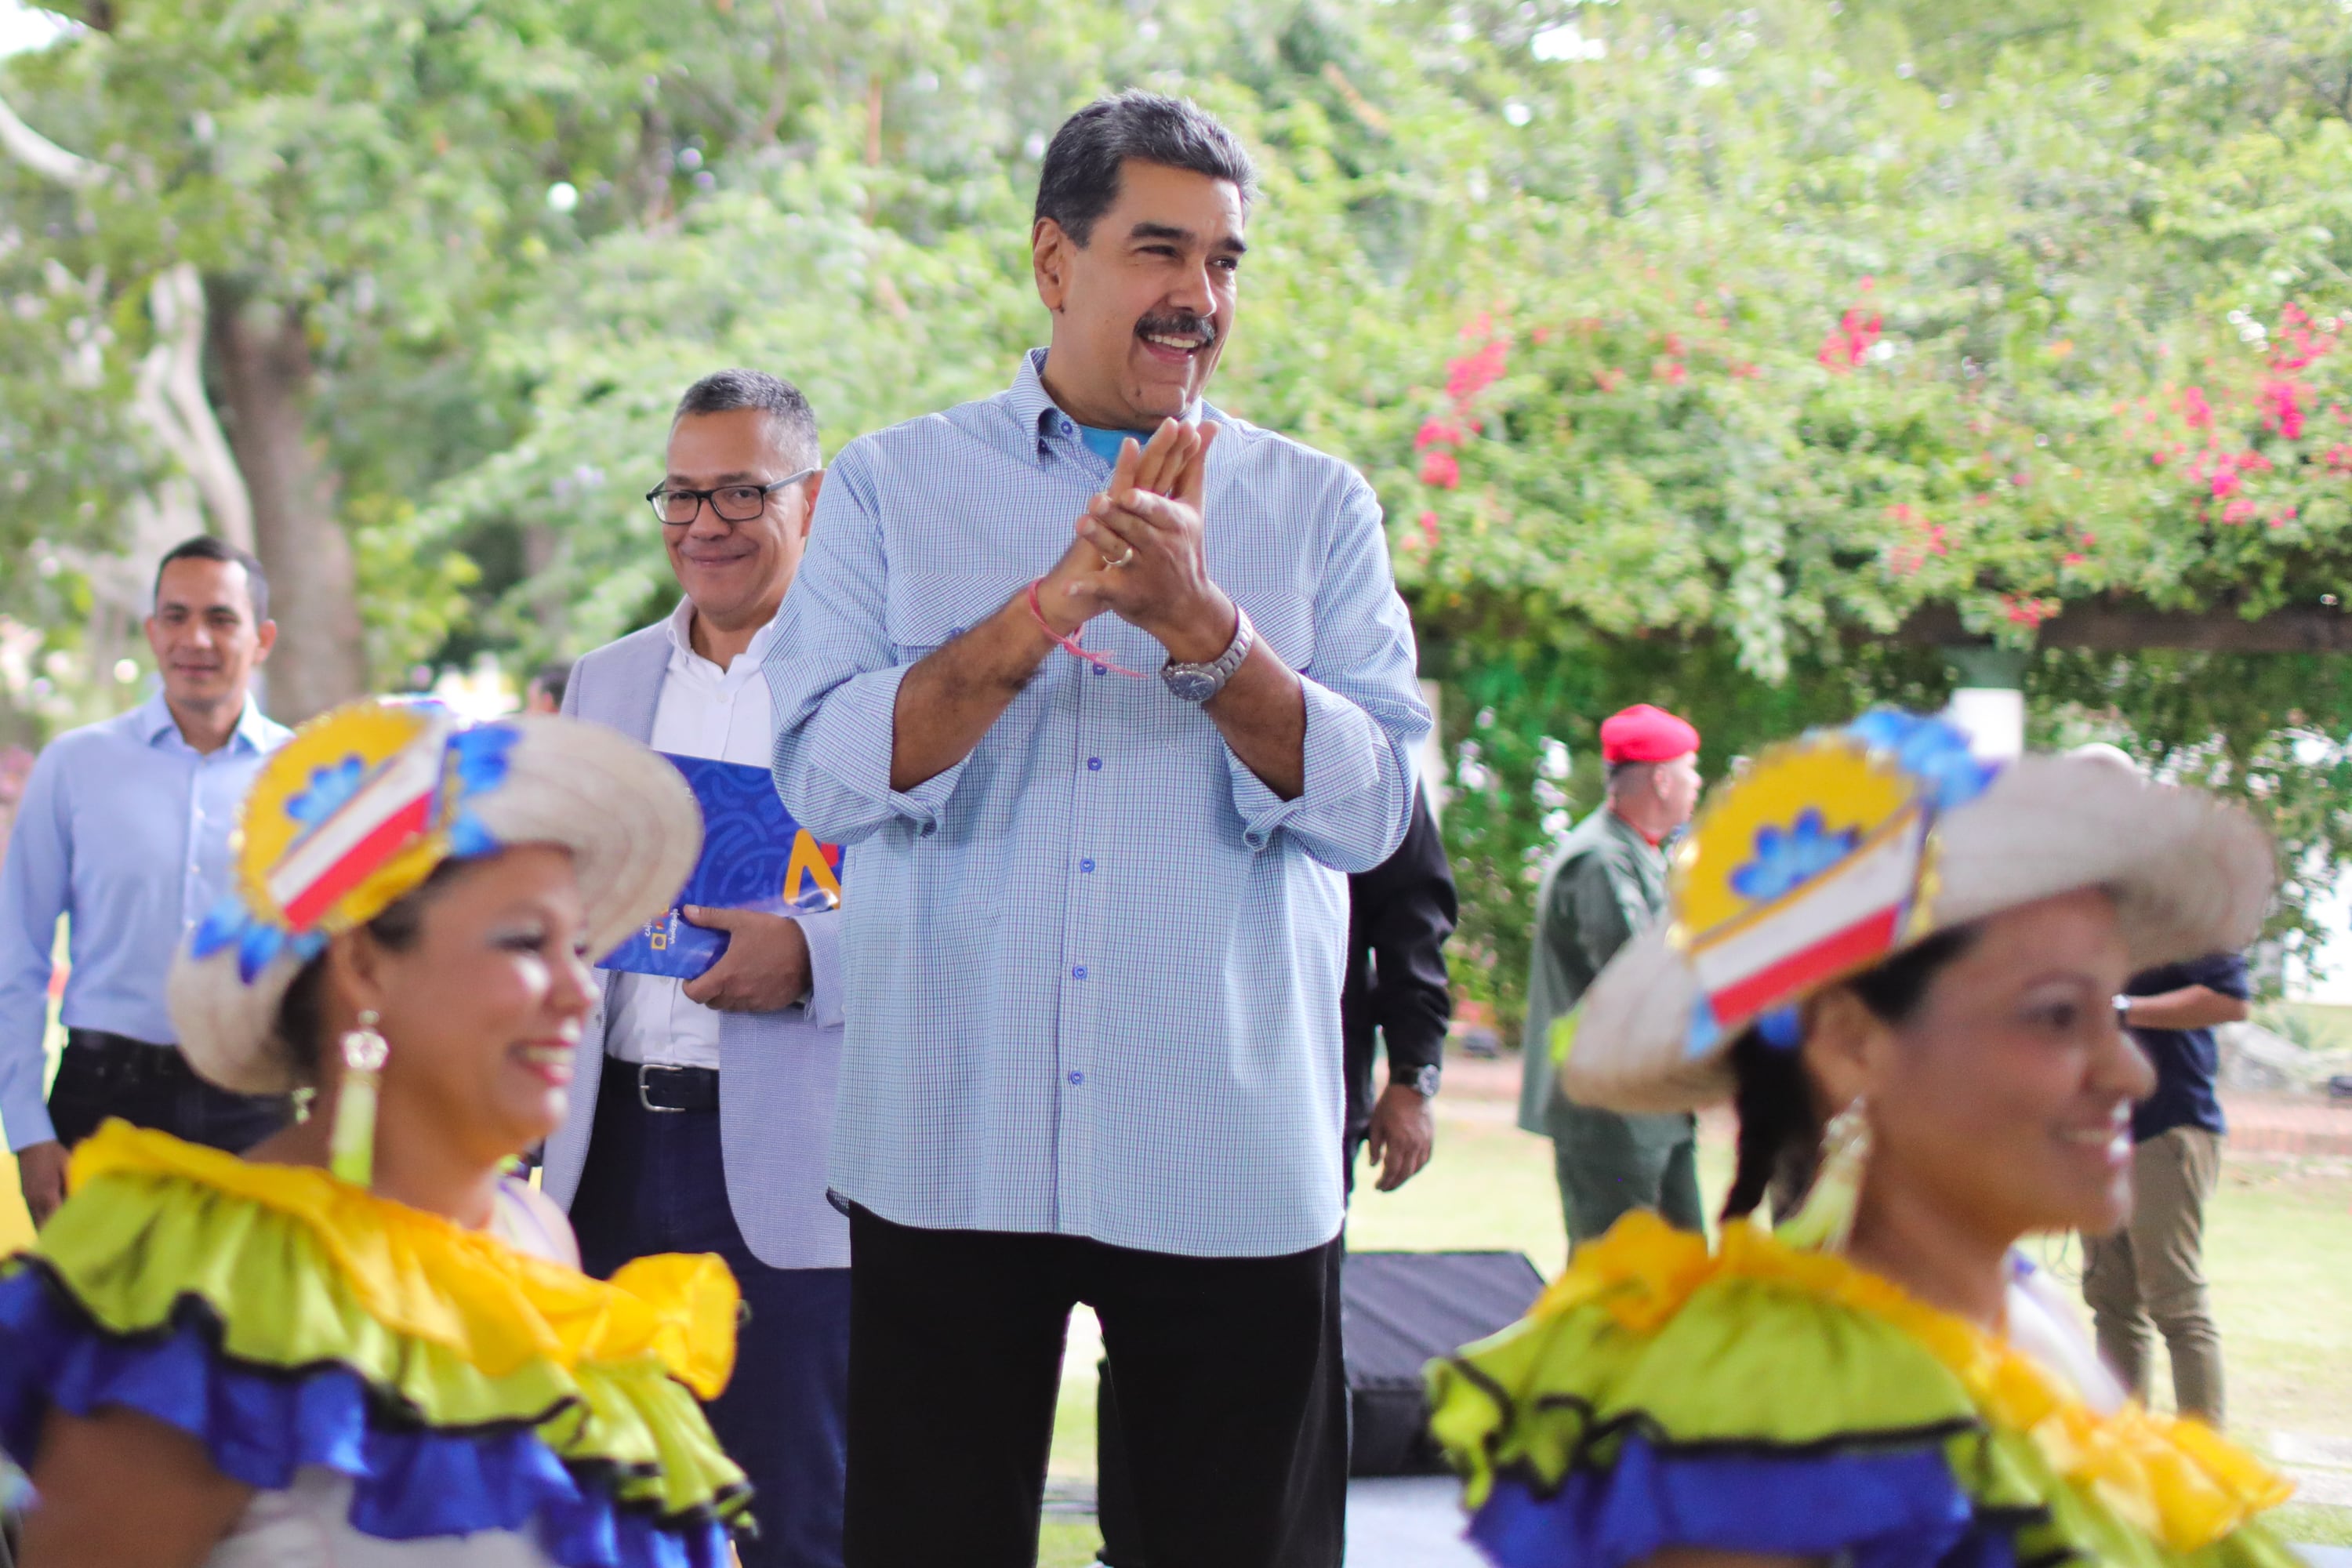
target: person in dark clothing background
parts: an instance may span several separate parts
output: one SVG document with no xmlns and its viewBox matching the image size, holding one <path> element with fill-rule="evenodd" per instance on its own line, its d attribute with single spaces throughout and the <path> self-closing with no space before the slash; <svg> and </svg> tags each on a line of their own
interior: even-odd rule
<svg viewBox="0 0 2352 1568">
<path fill-rule="evenodd" d="M 1346 1095 L 1344 1129 L 1346 1184 L 1352 1194 L 1358 1154 L 1368 1150 L 1379 1192 L 1394 1191 L 1425 1166 L 1434 1147 L 1433 1100 L 1453 1005 L 1443 946 L 1457 923 L 1457 894 L 1436 821 L 1424 795 L 1416 794 L 1405 837 L 1395 854 L 1376 868 L 1349 876 L 1350 918 L 1341 1007 Z M 1099 1561 L 1107 1568 L 1147 1568 L 1132 1514 L 1131 1482 L 1107 1361 L 1099 1368 L 1097 1471 L 1098 1517 L 1104 1540 Z M 1316 1411 L 1339 1410 L 1339 1424 L 1317 1423 L 1302 1435 L 1297 1466 L 1307 1475 L 1329 1466 L 1344 1476 L 1349 1456 L 1339 1289 L 1336 1277 L 1327 1296 L 1329 1312 L 1316 1375 L 1327 1393 L 1315 1400 Z M 1343 1507 L 1324 1516 L 1294 1518 L 1281 1559 L 1284 1568 L 1337 1568 L 1345 1549 Z M 1387 1086 L 1374 1095 L 1374 1061 L 1383 1044 L 1388 1060 Z M 1299 1496 L 1344 1496 L 1343 1487 L 1299 1489 Z"/>
<path fill-rule="evenodd" d="M 2166 1342 L 2178 1411 L 2220 1429 L 2224 1418 L 2223 1359 L 2202 1263 L 2203 1212 L 2216 1184 L 2225 1123 L 2216 1088 L 2220 1055 L 2212 1027 L 2247 1017 L 2250 989 L 2246 962 L 2238 954 L 2224 953 L 2158 967 L 2133 977 L 2117 1003 L 2120 1020 L 2156 1069 L 2156 1092 L 2135 1107 L 2132 1117 L 2134 1209 L 2126 1227 L 2107 1237 L 2086 1237 L 2083 1289 L 2102 1352 L 2122 1381 L 2145 1404 L 2150 1395 L 2149 1352 L 2156 1333 Z"/>
<path fill-rule="evenodd" d="M 1649 704 L 1636 704 L 1603 720 L 1599 735 L 1606 775 L 1606 798 L 1559 842 L 1538 889 L 1523 1043 L 1519 1127 L 1552 1139 L 1565 1226 L 1572 1247 L 1604 1235 L 1629 1208 L 1650 1208 L 1680 1230 L 1704 1234 L 1706 1220 L 1697 1173 L 1696 1121 L 1690 1114 L 1632 1115 L 1573 1103 L 1557 1091 L 1554 1055 L 1559 1029 L 1570 1029 L 1584 994 L 1616 953 L 1657 918 L 1668 900 L 1669 841 L 1689 823 L 1701 793 L 1700 734 L 1687 721 Z"/>
<path fill-rule="evenodd" d="M 1341 1004 L 1346 1091 L 1346 1172 L 1351 1193 L 1358 1152 L 1366 1149 L 1379 1171 L 1376 1190 L 1394 1191 L 1425 1165 L 1433 1147 L 1433 1100 L 1437 1090 L 1452 1002 L 1443 947 L 1457 923 L 1457 894 L 1435 820 L 1423 797 L 1416 796 L 1406 835 L 1395 855 L 1376 868 L 1349 877 L 1350 915 L 1348 958 Z M 1377 1035 L 1388 1058 L 1387 1084 L 1376 1099 L 1372 1089 Z"/>
<path fill-rule="evenodd" d="M 2203 1268 L 2203 1213 L 2218 1181 L 2225 1121 L 2217 1090 L 2219 1049 L 2213 1027 L 2246 1019 L 2251 988 L 2244 957 L 2226 952 L 2159 966 L 2133 976 L 2116 1001 L 2117 1019 L 2155 1068 L 2156 1090 L 2132 1109 L 2134 1209 L 2126 1226 L 2110 1237 L 2084 1237 L 2084 1298 L 2093 1312 L 2099 1350 L 2124 1384 L 2142 1404 L 2149 1404 L 2151 1341 L 2159 1333 L 2166 1342 L 2178 1411 L 2219 1429 L 2224 1419 L 2223 1359 Z M 2073 752 L 2141 775 L 2140 764 L 2116 746 L 2094 742 Z"/>
</svg>

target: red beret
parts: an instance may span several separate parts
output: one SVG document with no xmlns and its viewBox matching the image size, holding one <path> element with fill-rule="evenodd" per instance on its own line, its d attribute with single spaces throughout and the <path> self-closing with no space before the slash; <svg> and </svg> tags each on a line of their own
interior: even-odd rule
<svg viewBox="0 0 2352 1568">
<path fill-rule="evenodd" d="M 1603 760 L 1606 764 L 1658 763 L 1697 752 L 1701 744 L 1698 731 L 1684 720 L 1649 704 L 1639 704 L 1607 718 L 1599 728 Z"/>
</svg>

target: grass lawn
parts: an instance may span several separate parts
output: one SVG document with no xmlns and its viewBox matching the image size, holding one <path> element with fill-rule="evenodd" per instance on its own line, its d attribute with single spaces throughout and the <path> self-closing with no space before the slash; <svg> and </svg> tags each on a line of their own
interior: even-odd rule
<svg viewBox="0 0 2352 1568">
<path fill-rule="evenodd" d="M 2261 1010 L 2275 1014 L 2292 1029 L 2297 1025 L 2312 1048 L 2322 1050 L 2352 1049 L 2352 1006 L 2313 1003 L 2275 1003 Z"/>
</svg>

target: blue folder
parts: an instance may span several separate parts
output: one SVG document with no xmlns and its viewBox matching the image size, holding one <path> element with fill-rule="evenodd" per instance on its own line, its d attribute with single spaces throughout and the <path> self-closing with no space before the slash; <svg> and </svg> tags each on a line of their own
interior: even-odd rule
<svg viewBox="0 0 2352 1568">
<path fill-rule="evenodd" d="M 702 813 L 704 835 L 700 858 L 671 909 L 622 942 L 598 967 L 689 980 L 710 969 L 730 944 L 728 933 L 693 925 L 680 915 L 677 905 L 749 910 L 774 913 L 819 911 L 837 906 L 839 850 L 819 843 L 785 811 L 765 768 L 661 752 L 688 782 Z"/>
</svg>

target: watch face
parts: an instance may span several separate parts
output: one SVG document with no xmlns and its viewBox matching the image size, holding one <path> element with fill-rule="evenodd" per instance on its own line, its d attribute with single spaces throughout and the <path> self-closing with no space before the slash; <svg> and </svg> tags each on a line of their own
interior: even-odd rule
<svg viewBox="0 0 2352 1568">
<path fill-rule="evenodd" d="M 1202 702 L 1215 695 L 1222 685 L 1216 677 L 1202 667 L 1194 666 L 1182 668 L 1171 668 L 1162 673 L 1165 683 L 1173 695 L 1186 701 Z"/>
</svg>

